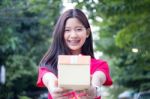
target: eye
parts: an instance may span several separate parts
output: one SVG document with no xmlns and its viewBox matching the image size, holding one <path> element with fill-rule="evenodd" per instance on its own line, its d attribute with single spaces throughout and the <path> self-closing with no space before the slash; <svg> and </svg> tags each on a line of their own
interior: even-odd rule
<svg viewBox="0 0 150 99">
<path fill-rule="evenodd" d="M 80 32 L 84 29 L 80 28 L 76 28 L 77 33 L 78 32 Z"/>
<path fill-rule="evenodd" d="M 65 32 L 70 32 L 72 30 L 68 29 L 65 29 Z"/>
</svg>

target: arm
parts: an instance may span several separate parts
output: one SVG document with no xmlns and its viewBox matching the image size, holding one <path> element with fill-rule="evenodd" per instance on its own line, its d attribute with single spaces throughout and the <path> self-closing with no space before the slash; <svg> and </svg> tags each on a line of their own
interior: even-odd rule
<svg viewBox="0 0 150 99">
<path fill-rule="evenodd" d="M 99 99 L 99 98 L 101 95 L 101 87 L 106 81 L 106 74 L 105 76 L 104 72 L 100 71 L 96 71 L 92 76 L 92 78 L 91 83 L 93 88 L 96 88 L 96 93 L 95 93 L 97 97 L 97 98 L 94 99 Z"/>
<path fill-rule="evenodd" d="M 98 71 L 94 72 L 94 74 L 92 76 L 92 82 L 91 80 L 92 86 L 100 86 L 104 84 L 106 80 L 106 74 L 105 76 L 104 72 L 100 71 Z"/>
<path fill-rule="evenodd" d="M 109 72 L 110 74 L 109 69 L 109 67 L 107 63 L 107 62 L 100 60 L 92 60 L 91 69 L 92 76 L 91 79 L 91 88 L 95 90 L 96 90 L 94 94 L 93 95 L 98 97 L 95 97 L 95 99 L 100 99 L 101 93 L 101 86 L 104 85 L 104 86 L 108 85 L 108 86 L 112 84 L 112 82 Z M 90 91 L 90 93 L 91 93 L 95 91 Z"/>
<path fill-rule="evenodd" d="M 65 96 L 62 96 L 68 92 L 68 90 L 58 87 L 58 82 L 57 78 L 53 73 L 49 72 L 48 72 L 44 74 L 42 78 L 43 83 L 46 87 L 53 98 L 56 99 L 56 98 L 59 99 L 63 99 L 61 98 L 66 99 L 69 97 Z"/>
<path fill-rule="evenodd" d="M 101 94 L 100 96 L 101 93 L 100 90 L 101 92 L 100 88 L 102 84 L 103 85 L 106 81 L 106 75 L 102 72 L 104 71 L 95 71 L 93 75 L 92 74 L 91 83 L 91 88 L 90 88 L 87 90 L 83 90 L 78 93 L 82 93 L 86 92 L 87 94 L 87 96 L 85 96 L 79 97 L 82 99 L 82 98 L 85 99 L 83 98 L 90 99 L 100 99 Z"/>
<path fill-rule="evenodd" d="M 42 78 L 43 83 L 47 88 L 50 93 L 53 89 L 57 87 L 57 80 L 56 76 L 52 73 L 50 72 L 48 72 L 44 74 Z"/>
</svg>

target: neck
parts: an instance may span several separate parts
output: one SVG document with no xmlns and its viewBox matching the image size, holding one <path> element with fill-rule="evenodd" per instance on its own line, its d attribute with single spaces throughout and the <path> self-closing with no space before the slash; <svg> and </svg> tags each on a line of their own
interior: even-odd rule
<svg viewBox="0 0 150 99">
<path fill-rule="evenodd" d="M 80 55 L 82 53 L 79 51 L 72 51 L 72 55 Z"/>
</svg>

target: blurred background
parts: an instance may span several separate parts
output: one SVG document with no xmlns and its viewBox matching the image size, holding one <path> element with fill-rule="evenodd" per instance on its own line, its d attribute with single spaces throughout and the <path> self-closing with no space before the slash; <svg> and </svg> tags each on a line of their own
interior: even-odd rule
<svg viewBox="0 0 150 99">
<path fill-rule="evenodd" d="M 37 75 L 38 69 L 38 65 L 43 55 L 47 50 L 51 43 L 51 39 L 52 31 L 56 21 L 61 13 L 66 9 L 75 7 L 83 10 L 86 14 L 92 27 L 93 34 L 94 38 L 94 49 L 96 58 L 100 58 L 108 61 L 111 69 L 111 74 L 114 84 L 110 87 L 102 87 L 102 99 L 137 99 L 141 94 L 147 98 L 138 98 L 139 99 L 150 99 L 149 90 L 150 92 L 150 32 L 150 0 L 61 0 L 0 0 L 0 99 L 46 99 L 47 95 L 47 90 L 44 88 L 37 88 L 36 85 Z"/>
</svg>

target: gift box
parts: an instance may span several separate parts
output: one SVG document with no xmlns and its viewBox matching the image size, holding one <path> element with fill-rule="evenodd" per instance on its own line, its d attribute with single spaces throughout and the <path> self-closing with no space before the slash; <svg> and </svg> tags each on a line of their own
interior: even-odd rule
<svg viewBox="0 0 150 99">
<path fill-rule="evenodd" d="M 58 58 L 58 86 L 61 87 L 68 89 L 79 90 L 88 89 L 90 86 L 90 56 L 68 55 L 59 55 Z"/>
</svg>

